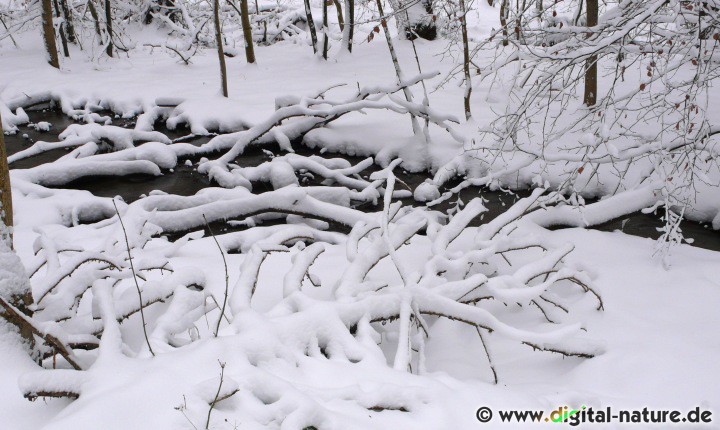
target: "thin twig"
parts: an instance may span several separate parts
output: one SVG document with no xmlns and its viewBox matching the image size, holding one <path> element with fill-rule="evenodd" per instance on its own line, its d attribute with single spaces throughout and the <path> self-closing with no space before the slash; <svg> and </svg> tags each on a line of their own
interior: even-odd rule
<svg viewBox="0 0 720 430">
<path fill-rule="evenodd" d="M 497 373 L 490 355 L 489 349 L 488 349 L 480 328 L 476 325 L 476 330 L 481 341 L 487 357 L 491 371 L 492 371 L 494 379 L 494 382 L 497 386 L 498 382 L 498 378 Z"/>
<path fill-rule="evenodd" d="M 224 379 L 224 373 L 225 363 L 219 362 L 221 370 L 220 380 L 216 394 L 213 401 L 210 404 L 210 409 L 209 407 L 205 428 L 206 430 L 209 429 L 210 422 L 211 416 L 212 411 L 219 400 L 221 390 Z"/>
<path fill-rule="evenodd" d="M 143 329 L 144 336 L 151 355 L 156 356 L 151 346 L 148 336 L 146 327 L 146 323 L 144 315 L 142 293 L 137 280 L 137 276 L 135 271 L 133 262 L 128 238 L 126 230 L 118 209 L 114 199 L 112 201 L 119 220 L 124 235 L 128 257 L 133 277 L 134 282 L 138 293 L 140 306 L 139 310 L 141 317 Z"/>
<path fill-rule="evenodd" d="M 225 290 L 224 295 L 223 302 L 220 315 L 218 318 L 217 324 L 215 329 L 214 336 L 217 337 L 218 335 L 222 319 L 225 314 L 225 312 L 229 291 L 229 277 L 228 268 L 226 260 L 225 254 L 217 239 L 212 230 L 204 214 L 202 214 L 204 221 L 209 232 L 221 254 L 224 266 L 225 274 Z"/>
</svg>

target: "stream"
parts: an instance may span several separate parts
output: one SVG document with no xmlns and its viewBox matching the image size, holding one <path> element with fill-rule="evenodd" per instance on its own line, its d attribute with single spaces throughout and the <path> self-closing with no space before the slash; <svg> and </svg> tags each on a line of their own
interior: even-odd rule
<svg viewBox="0 0 720 430">
<path fill-rule="evenodd" d="M 213 185 L 206 175 L 199 174 L 196 170 L 197 160 L 191 159 L 190 166 L 182 159 L 175 168 L 159 176 L 139 175 L 87 177 L 65 184 L 63 188 L 86 190 L 97 196 L 104 197 L 121 196 L 125 202 L 132 202 L 154 190 L 161 190 L 167 193 L 186 196 L 193 195 L 202 189 Z M 58 135 L 75 121 L 58 110 L 46 106 L 27 111 L 31 123 L 20 126 L 17 134 L 5 136 L 7 152 L 11 155 L 27 148 L 37 141 L 60 141 Z M 455 206 L 457 199 L 466 202 L 478 196 L 483 196 L 488 210 L 481 221 L 478 217 L 469 225 L 476 226 L 499 215 L 518 199 L 528 195 L 528 191 L 519 191 L 514 194 L 477 187 L 468 187 L 449 200 L 432 207 L 436 210 L 445 211 Z M 636 212 L 591 228 L 602 231 L 621 231 L 627 234 L 647 238 L 657 239 L 660 235 L 657 229 L 663 225 L 659 215 L 647 214 Z M 691 245 L 720 252 L 720 231 L 716 231 L 708 224 L 684 220 L 681 225 L 684 236 L 695 240 Z M 273 145 L 260 146 L 252 145 L 234 162 L 241 166 L 256 166 L 271 159 L 273 154 L 281 154 L 280 149 Z M 70 151 L 65 149 L 57 149 L 20 160 L 10 165 L 10 169 L 23 169 L 33 167 L 56 160 Z M 399 180 L 398 189 L 404 188 L 404 183 L 412 189 L 431 177 L 428 172 L 412 173 L 398 169 L 395 173 Z M 321 154 L 302 145 L 294 144 L 295 151 L 301 155 L 317 155 L 330 158 L 343 157 L 354 165 L 365 158 L 328 153 Z M 157 123 L 155 129 L 173 139 L 188 135 L 188 129 L 168 130 L 163 123 Z M 216 232 L 236 231 L 244 228 L 223 223 L 212 223 L 211 228 Z M 273 190 L 269 183 L 253 183 L 253 193 L 260 193 Z M 113 125 L 124 127 L 135 127 L 134 119 L 115 119 Z M 49 131 L 38 131 L 30 125 L 43 121 L 53 124 Z M 210 140 L 212 136 L 203 136 L 183 141 L 196 145 L 200 145 Z M 355 207 L 368 213 L 382 209 L 377 205 L 362 204 Z M 382 167 L 374 165 L 359 174 L 365 178 Z M 320 185 L 319 181 L 310 179 L 302 181 L 302 185 Z M 347 227 L 340 225 L 331 225 L 331 229 L 347 232 Z M 403 200 L 404 204 L 418 205 L 413 198 Z M 270 224 L 278 221 L 266 221 Z"/>
</svg>

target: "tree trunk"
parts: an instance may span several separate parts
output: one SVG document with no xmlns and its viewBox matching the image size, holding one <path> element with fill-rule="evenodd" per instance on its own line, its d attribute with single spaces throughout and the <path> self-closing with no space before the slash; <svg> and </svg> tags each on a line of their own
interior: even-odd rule
<svg viewBox="0 0 720 430">
<path fill-rule="evenodd" d="M 219 0 L 214 0 L 213 6 L 214 18 L 215 32 L 218 56 L 220 68 L 221 84 L 221 89 L 223 97 L 228 97 L 228 93 L 227 76 L 222 37 L 219 14 Z M 245 7 L 245 11 L 247 5 L 246 0 L 243 0 Z"/>
<path fill-rule="evenodd" d="M 470 66 L 469 45 L 467 29 L 466 10 L 465 0 L 460 0 L 461 21 L 461 28 L 463 47 L 463 64 L 465 79 L 464 107 L 466 120 L 471 119 L 471 110 L 470 101 L 472 90 L 472 82 L 470 74 Z"/>
<path fill-rule="evenodd" d="M 592 55 L 586 62 L 584 97 L 584 104 L 587 106 L 595 106 L 597 99 L 597 56 Z M 598 23 L 598 0 L 586 0 L 587 10 L 587 26 L 588 28 L 596 26 Z"/>
<path fill-rule="evenodd" d="M 335 6 L 338 19 L 338 21 L 341 32 L 344 32 L 344 19 L 341 5 L 339 1 L 340 0 L 333 0 L 334 6 Z"/>
<path fill-rule="evenodd" d="M 313 48 L 313 52 L 317 55 L 317 36 L 312 15 L 309 0 L 304 0 L 304 3 L 308 28 L 311 36 L 311 41 Z"/>
<path fill-rule="evenodd" d="M 96 9 L 94 5 L 93 0 L 87 0 L 87 8 L 90 14 L 93 19 L 95 31 L 99 41 L 102 43 L 102 34 L 101 30 L 99 17 Z"/>
<path fill-rule="evenodd" d="M 389 31 L 386 19 L 381 17 L 381 25 L 384 33 L 398 81 L 399 84 L 405 81 L 404 75 L 400 66 Z M 416 117 L 411 112 L 411 123 L 414 136 L 418 136 L 422 133 Z M 408 87 L 404 85 L 403 90 L 403 94 L 408 102 L 413 102 L 413 97 L 412 93 Z M 382 5 L 382 0 L 376 0 L 380 17 L 385 16 Z"/>
<path fill-rule="evenodd" d="M 64 55 L 66 58 L 70 56 L 68 46 L 67 40 L 64 29 L 64 25 L 59 27 L 60 37 Z M 60 19 L 62 13 L 59 5 L 58 0 L 54 0 L 56 18 Z"/>
<path fill-rule="evenodd" d="M 70 43 L 76 43 L 77 39 L 75 32 L 72 13 L 69 7 L 68 8 L 67 0 L 60 0 L 60 4 L 65 22 L 65 27 L 67 38 Z"/>
<path fill-rule="evenodd" d="M 59 69 L 59 61 L 55 39 L 52 14 L 52 5 L 51 0 L 42 0 L 41 4 L 42 8 L 41 17 L 42 15 L 42 26 L 44 42 L 48 62 L 51 66 Z"/>
<path fill-rule="evenodd" d="M 106 28 L 108 38 L 107 42 L 106 53 L 109 57 L 113 57 L 113 41 L 112 43 L 113 37 L 112 22 L 111 1 L 109 0 L 105 0 L 105 6 Z"/>
<path fill-rule="evenodd" d="M 328 2 L 333 0 L 323 0 L 323 48 L 322 53 L 323 59 L 327 60 L 328 46 L 329 42 L 328 37 L 329 39 L 328 30 L 328 12 L 327 8 L 328 6 Z"/>
<path fill-rule="evenodd" d="M 342 46 L 347 48 L 347 52 L 352 52 L 352 48 L 355 22 L 354 17 L 354 0 L 345 0 L 345 10 L 346 20 L 344 20 L 343 36 L 342 41 Z"/>
<path fill-rule="evenodd" d="M 4 139 L 4 133 L 2 130 L 2 120 L 0 116 L 0 224 L 7 226 L 7 230 L 4 229 L 0 230 L 0 239 L 8 243 L 10 248 L 12 248 L 12 230 L 13 222 L 12 201 L 11 188 L 7 155 Z"/>
<path fill-rule="evenodd" d="M 518 5 L 518 2 L 516 2 L 516 6 L 517 10 L 516 14 L 515 32 L 515 37 L 517 41 L 521 40 L 522 18 L 523 14 L 526 10 L 526 0 L 523 0 L 522 5 Z"/>
<path fill-rule="evenodd" d="M 508 46 L 509 43 L 508 38 L 507 24 L 508 12 L 508 0 L 502 0 L 499 15 L 500 13 L 500 20 L 503 36 L 502 46 Z"/>
<path fill-rule="evenodd" d="M 246 57 L 247 63 L 252 64 L 256 62 L 254 51 L 253 41 L 252 36 L 252 30 L 249 17 L 248 0 L 241 0 L 241 18 L 245 43 L 245 47 Z M 257 9 L 257 2 L 256 7 Z"/>
<path fill-rule="evenodd" d="M 0 246 L 0 253 L 8 252 L 12 253 L 13 245 L 13 237 L 12 233 L 13 223 L 12 194 L 6 148 L 2 128 L 2 119 L 0 116 L 0 241 L 4 242 Z M 33 302 L 29 284 L 23 268 L 17 256 L 12 256 L 17 260 L 17 264 L 10 264 L 15 267 L 14 274 L 25 279 L 25 283 L 11 283 L 16 286 L 15 291 L 10 291 L 7 297 L 2 297 L 24 314 L 31 316 L 30 306 Z M 33 333 L 14 316 L 0 308 L 0 317 L 18 327 L 21 335 L 32 347 L 34 343 Z M 4 256 L 3 260 L 8 261 Z M 2 274 L 6 276 L 10 274 Z"/>
</svg>

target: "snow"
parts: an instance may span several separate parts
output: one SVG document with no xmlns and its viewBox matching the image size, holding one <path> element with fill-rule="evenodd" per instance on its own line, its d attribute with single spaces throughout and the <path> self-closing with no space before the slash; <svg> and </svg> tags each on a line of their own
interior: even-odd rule
<svg viewBox="0 0 720 430">
<path fill-rule="evenodd" d="M 5 423 L 8 428 L 20 430 L 30 430 L 40 428 L 55 416 L 71 402 L 65 399 L 49 399 L 47 403 L 41 402 L 29 402 L 22 397 L 22 393 L 17 384 L 18 379 L 22 374 L 39 371 L 38 367 L 27 353 L 26 346 L 22 343 L 19 335 L 3 320 L 0 324 L 0 356 L 5 364 L 0 370 L 0 384 L 2 388 L 0 395 Z"/>
<path fill-rule="evenodd" d="M 210 130 L 223 133 L 237 131 L 248 128 L 249 123 L 238 117 L 238 113 L 243 111 L 243 102 L 222 97 L 214 97 L 212 98 L 201 98 L 185 101 L 176 106 L 171 112 L 167 120 L 167 125 L 169 129 L 174 129 L 182 125 L 190 129 L 191 133 L 197 135 L 206 135 L 210 133 Z"/>
<path fill-rule="evenodd" d="M 0 241 L 0 297 L 6 300 L 10 300 L 11 298 L 21 296 L 27 292 L 30 288 L 28 279 L 21 261 L 8 247 L 4 239 Z"/>
<path fill-rule="evenodd" d="M 433 323 L 427 345 L 426 374 L 414 375 L 377 366 L 381 351 L 354 364 L 326 358 L 321 354 L 297 359 L 286 341 L 278 340 L 311 328 L 294 317 L 279 326 L 261 317 L 248 315 L 239 321 L 238 334 L 197 341 L 193 346 L 148 359 L 96 364 L 89 373 L 93 379 L 82 383 L 82 394 L 67 411 L 55 416 L 67 401 L 51 401 L 51 407 L 17 398 L 17 407 L 42 409 L 42 414 L 28 416 L 16 428 L 33 428 L 32 422 L 45 422 L 50 429 L 93 428 L 99 418 L 107 428 L 182 426 L 188 425 L 175 407 L 187 403 L 188 415 L 196 423 L 204 422 L 207 400 L 218 386 L 219 360 L 226 362 L 226 390 L 241 389 L 213 413 L 215 423 L 237 420 L 257 429 L 294 410 L 285 420 L 312 419 L 315 425 L 324 423 L 332 428 L 370 428 L 411 425 L 417 428 L 472 428 L 478 425 L 473 413 L 481 404 L 497 409 L 535 408 L 549 410 L 564 404 L 586 404 L 627 408 L 651 405 L 656 408 L 684 409 L 699 406 L 712 409 L 717 403 L 718 364 L 714 358 L 718 352 L 714 332 L 702 328 L 720 322 L 712 304 L 720 298 L 716 282 L 720 262 L 716 254 L 682 245 L 675 254 L 676 264 L 671 272 L 646 268 L 652 241 L 623 235 L 572 229 L 548 233 L 536 227 L 529 230 L 558 242 L 572 242 L 575 250 L 569 257 L 570 265 L 591 261 L 597 276 L 593 281 L 605 303 L 605 312 L 583 314 L 587 331 L 603 341 L 605 353 L 589 360 L 565 359 L 537 354 L 490 335 L 494 342 L 493 354 L 501 384 L 493 385 L 483 362 L 485 355 L 474 331 L 442 320 Z M 337 253 L 335 244 L 317 257 L 314 267 L 326 286 L 340 274 L 332 269 Z M 20 361 L 7 361 L 4 372 L 12 371 L 9 382 L 35 366 L 29 360 L 23 368 Z M 73 373 L 54 377 L 58 388 L 79 388 Z M 207 243 L 204 264 L 220 268 Z M 366 408 L 378 406 L 412 411 L 367 412 Z M 270 276 L 257 289 L 281 288 Z M 23 378 L 23 387 L 32 387 L 34 379 Z M 674 318 L 668 318 L 657 309 L 668 309 Z M 46 375 L 38 381 L 48 388 Z M 311 314 L 327 320 L 329 314 Z M 284 356 L 296 365 L 287 367 Z M 6 395 L 15 391 L 11 382 Z M 154 331 L 164 330 L 161 322 Z M 177 315 L 173 309 L 164 315 Z M 418 252 L 408 249 L 406 256 Z"/>
<path fill-rule="evenodd" d="M 7 133 L 30 121 L 26 111 L 31 104 L 51 102 L 76 120 L 53 141 L 38 140 L 9 157 L 14 198 L 16 254 L 0 242 L 0 297 L 11 297 L 30 286 L 35 300 L 33 322 L 41 333 L 52 334 L 64 344 L 87 344 L 74 350 L 81 372 L 40 344 L 41 366 L 31 358 L 12 327 L 0 320 L 0 414 L 8 429 L 121 429 L 204 428 L 210 405 L 215 400 L 209 428 L 288 429 L 477 429 L 476 408 L 553 410 L 562 405 L 662 409 L 720 409 L 720 344 L 716 328 L 720 323 L 720 254 L 678 243 L 669 269 L 653 258 L 657 246 L 652 240 L 584 229 L 662 203 L 670 180 L 638 183 L 638 174 L 616 181 L 609 167 L 598 174 L 566 166 L 565 141 L 551 144 L 543 162 L 532 151 L 493 157 L 493 142 L 469 140 L 507 100 L 504 82 L 473 81 L 473 120 L 461 122 L 463 88 L 448 84 L 436 89 L 453 63 L 437 59 L 448 50 L 446 41 L 416 41 L 422 68 L 442 72 L 422 74 L 430 106 L 396 98 L 395 76 L 382 39 L 355 44 L 353 51 L 320 62 L 300 35 L 269 46 L 257 46 L 258 65 L 245 65 L 242 55 L 227 58 L 231 97 L 220 98 L 216 60 L 211 50 L 202 50 L 185 66 L 165 50 L 136 44 L 127 57 L 89 61 L 75 47 L 60 72 L 45 66 L 37 34 L 24 33 L 18 38 L 24 49 L 16 50 L 0 39 L 0 113 Z M 158 189 L 130 203 L 61 187 L 98 176 L 171 175 L 180 163 L 215 181 L 194 195 L 178 196 Z M 489 210 L 483 196 L 461 203 L 451 217 L 398 199 L 435 203 L 451 198 L 440 191 L 458 175 L 464 175 L 456 190 L 472 185 L 521 188 L 533 183 L 538 188 L 492 220 L 469 228 Z M 715 189 L 699 184 L 690 215 L 720 228 L 720 206 Z M 469 19 L 473 38 L 488 35 L 498 11 L 481 3 Z M 242 157 L 251 145 L 276 142 L 282 152 L 257 165 L 244 166 Z M 632 146 L 599 145 L 598 136 L 586 134 L 571 138 L 621 159 L 636 149 Z M 59 160 L 23 170 L 12 165 L 59 147 L 71 150 Z M 434 175 L 411 191 L 395 189 L 398 169 Z M 393 40 L 407 75 L 415 75 L 413 48 L 409 41 Z M 44 392 L 77 392 L 79 398 L 29 402 L 21 397 Z M 569 196 L 551 192 L 571 175 L 579 179 Z M 305 18 L 298 7 L 281 19 L 290 30 Z M 427 133 L 414 133 L 408 111 L 428 126 Z M 585 358 L 533 351 L 534 347 L 592 356 Z M 181 134 L 207 137 L 203 144 L 169 137 Z M 135 127 L 120 127 L 116 117 L 135 118 Z M 54 130 L 55 125 L 38 121 L 36 131 Z M 301 144 L 322 155 L 298 155 Z M 158 38 L 156 30 L 146 30 L 138 38 Z M 372 23 L 359 26 L 358 34 L 372 32 Z M 302 174 L 322 185 L 305 186 Z M 342 155 L 367 157 L 351 163 Z M 646 159 L 636 169 L 654 168 Z M 383 168 L 363 177 L 374 164 Z M 418 101 L 422 85 L 412 85 Z M 261 1 L 263 11 L 275 4 Z"/>
<path fill-rule="evenodd" d="M 38 131 L 42 131 L 46 132 L 50 130 L 52 126 L 49 122 L 43 121 L 41 121 L 35 124 L 27 124 Z"/>
<path fill-rule="evenodd" d="M 425 202 L 432 201 L 440 197 L 440 192 L 438 187 L 428 182 L 424 182 L 415 189 L 413 195 L 414 199 L 419 202 Z"/>
</svg>

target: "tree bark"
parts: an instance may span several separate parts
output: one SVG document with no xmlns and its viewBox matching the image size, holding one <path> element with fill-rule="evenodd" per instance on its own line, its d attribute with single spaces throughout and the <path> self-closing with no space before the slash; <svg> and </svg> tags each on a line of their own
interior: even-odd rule
<svg viewBox="0 0 720 430">
<path fill-rule="evenodd" d="M 68 5 L 67 0 L 59 0 L 65 22 L 65 27 L 67 38 L 70 43 L 76 43 L 77 39 L 75 32 L 73 18 L 72 13 Z"/>
<path fill-rule="evenodd" d="M 62 46 L 64 55 L 66 58 L 70 56 L 69 52 L 67 39 L 65 34 L 64 25 L 59 26 L 59 32 Z M 62 14 L 58 1 L 59 0 L 54 0 L 55 14 L 56 18 L 60 19 Z"/>
<path fill-rule="evenodd" d="M 327 60 L 328 48 L 329 41 L 328 28 L 328 2 L 333 0 L 323 0 L 323 49 L 322 53 L 323 59 Z"/>
<path fill-rule="evenodd" d="M 0 296 L 0 318 L 4 319 L 18 329 L 20 335 L 28 344 L 32 350 L 35 344 L 33 335 L 35 331 L 32 326 L 28 324 L 26 319 L 22 316 L 32 317 L 32 312 L 29 307 L 33 304 L 28 282 L 26 291 L 22 294 L 12 296 L 7 298 Z"/>
<path fill-rule="evenodd" d="M 340 0 L 333 0 L 334 6 L 335 6 L 338 19 L 338 21 L 341 32 L 344 32 L 344 18 L 341 5 L 339 1 Z"/>
<path fill-rule="evenodd" d="M 466 120 L 468 120 L 472 117 L 471 110 L 470 101 L 472 90 L 472 82 L 470 72 L 470 65 L 469 46 L 466 16 L 467 12 L 466 9 L 465 0 L 460 0 L 461 21 L 461 30 L 463 46 L 463 66 L 465 78 L 465 82 L 464 107 Z"/>
<path fill-rule="evenodd" d="M 509 43 L 508 38 L 507 24 L 508 12 L 508 0 L 502 0 L 499 13 L 500 17 L 500 20 L 503 36 L 502 46 L 508 46 Z"/>
<path fill-rule="evenodd" d="M 106 53 L 109 57 L 113 57 L 113 44 L 112 40 L 113 40 L 112 20 L 111 1 L 109 0 L 105 0 L 105 6 L 106 28 L 108 38 L 107 42 Z"/>
<path fill-rule="evenodd" d="M 52 11 L 52 5 L 51 0 L 42 0 L 41 5 L 42 9 L 41 14 L 44 43 L 48 62 L 51 66 L 60 69 L 53 24 Z"/>
<path fill-rule="evenodd" d="M 589 107 L 595 105 L 597 100 L 597 56 L 593 55 L 587 61 L 585 67 L 585 77 L 584 100 L 584 104 Z M 598 0 L 586 0 L 587 12 L 587 28 L 595 27 L 598 23 Z"/>
<path fill-rule="evenodd" d="M 348 52 L 352 52 L 353 41 L 355 20 L 354 15 L 354 0 L 345 0 L 345 9 L 346 21 L 344 22 L 345 26 L 343 29 L 343 46 L 347 47 Z"/>
<path fill-rule="evenodd" d="M 222 37 L 219 14 L 219 0 L 214 0 L 213 7 L 216 43 L 220 69 L 221 83 L 221 92 L 224 97 L 228 97 L 228 93 L 227 76 Z M 245 0 L 243 0 L 246 9 L 247 4 Z"/>
<path fill-rule="evenodd" d="M 4 141 L 4 133 L 2 130 L 2 120 L 0 116 L 0 222 L 7 227 L 7 237 L 0 237 L 0 240 L 4 240 L 8 242 L 10 248 L 12 248 L 13 241 L 12 240 L 13 213 L 12 206 L 12 199 L 10 179 L 6 148 Z M 5 229 L 1 236 L 4 236 Z"/>
<path fill-rule="evenodd" d="M 0 231 L 0 240 L 6 243 L 9 250 L 5 251 L 3 244 L 0 248 L 0 252 L 12 252 L 13 246 L 13 237 L 12 233 L 13 221 L 12 196 L 8 162 L 7 161 L 7 154 L 2 127 L 2 119 L 0 116 L 0 223 L 5 226 Z M 0 297 L 0 299 L 7 300 L 20 311 L 27 315 L 33 315 L 29 308 L 32 303 L 32 296 L 29 287 L 29 282 L 27 282 L 25 291 L 15 291 L 8 297 Z M 33 332 L 21 324 L 18 316 L 0 307 L 0 317 L 6 320 L 18 328 L 22 337 L 33 347 Z"/>
<path fill-rule="evenodd" d="M 252 64 L 256 62 L 254 51 L 253 41 L 252 36 L 252 30 L 249 17 L 248 0 L 241 0 L 241 18 L 245 43 L 245 47 L 246 57 L 247 63 Z M 257 3 L 256 6 L 257 9 Z"/>
<path fill-rule="evenodd" d="M 311 36 L 311 41 L 313 48 L 313 53 L 317 55 L 317 36 L 311 11 L 310 4 L 309 0 L 304 0 L 304 3 L 308 28 Z"/>
<path fill-rule="evenodd" d="M 521 38 L 522 20 L 523 14 L 526 10 L 526 0 L 523 0 L 522 5 L 520 5 L 516 1 L 516 9 L 517 9 L 515 22 L 515 36 L 516 40 L 520 41 L 522 37 Z"/>
</svg>

